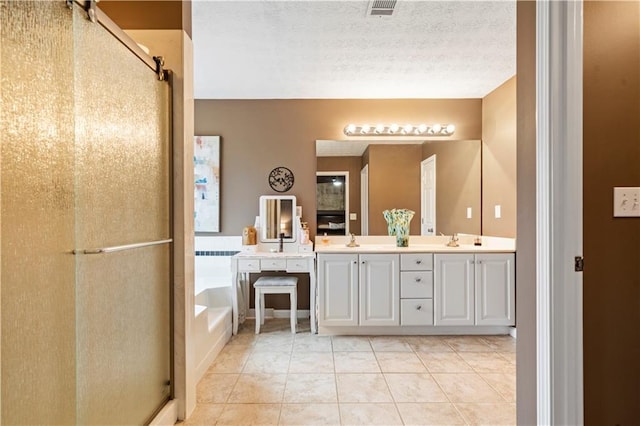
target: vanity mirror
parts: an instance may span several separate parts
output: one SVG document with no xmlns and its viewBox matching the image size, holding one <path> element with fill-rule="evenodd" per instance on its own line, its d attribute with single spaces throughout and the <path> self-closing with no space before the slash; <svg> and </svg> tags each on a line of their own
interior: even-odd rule
<svg viewBox="0 0 640 426">
<path fill-rule="evenodd" d="M 411 223 L 410 235 L 432 235 L 460 233 L 481 234 L 481 140 L 400 141 L 388 140 L 316 140 L 317 171 L 349 171 L 350 180 L 349 191 L 349 213 L 355 213 L 356 220 L 349 220 L 350 232 L 362 235 L 387 235 L 387 225 L 381 211 L 396 208 L 405 208 L 415 211 L 416 216 Z M 433 190 L 435 224 L 422 226 L 423 200 Z M 435 177 L 432 190 L 426 185 L 423 161 L 435 157 Z"/>
<path fill-rule="evenodd" d="M 295 242 L 297 237 L 297 227 L 295 223 L 296 205 L 296 196 L 265 196 L 260 197 L 259 201 L 260 221 L 260 227 L 259 234 L 260 242 L 266 243 L 271 242 L 278 242 L 280 239 L 280 234 L 284 234 L 283 242 L 288 243 Z"/>
</svg>

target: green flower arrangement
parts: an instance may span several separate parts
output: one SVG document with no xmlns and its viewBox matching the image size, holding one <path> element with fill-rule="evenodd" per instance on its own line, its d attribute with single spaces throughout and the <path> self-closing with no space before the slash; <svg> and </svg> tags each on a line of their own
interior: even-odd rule
<svg viewBox="0 0 640 426">
<path fill-rule="evenodd" d="M 383 215 L 388 224 L 388 234 L 391 236 L 396 236 L 397 247 L 408 247 L 409 233 L 409 224 L 415 213 L 414 211 L 407 209 L 393 209 L 383 211 Z"/>
</svg>

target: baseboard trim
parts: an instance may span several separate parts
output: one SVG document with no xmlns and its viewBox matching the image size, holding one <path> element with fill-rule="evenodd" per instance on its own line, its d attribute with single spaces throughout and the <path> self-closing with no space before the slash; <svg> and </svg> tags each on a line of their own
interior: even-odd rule
<svg viewBox="0 0 640 426">
<path fill-rule="evenodd" d="M 178 418 L 178 405 L 176 399 L 172 400 L 169 400 L 156 416 L 153 418 L 149 424 L 151 426 L 167 426 L 176 425 Z"/>
</svg>

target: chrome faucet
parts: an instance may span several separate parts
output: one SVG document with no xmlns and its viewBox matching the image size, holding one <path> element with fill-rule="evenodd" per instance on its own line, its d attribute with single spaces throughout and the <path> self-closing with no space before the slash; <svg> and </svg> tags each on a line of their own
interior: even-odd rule
<svg viewBox="0 0 640 426">
<path fill-rule="evenodd" d="M 358 247 L 359 245 L 358 243 L 357 245 L 355 238 L 355 234 L 351 233 L 350 235 L 351 237 L 350 241 L 347 245 L 347 247 Z"/>
<path fill-rule="evenodd" d="M 459 247 L 458 240 L 459 242 L 459 239 L 457 233 L 453 233 L 449 241 L 446 245 L 449 247 Z"/>
</svg>

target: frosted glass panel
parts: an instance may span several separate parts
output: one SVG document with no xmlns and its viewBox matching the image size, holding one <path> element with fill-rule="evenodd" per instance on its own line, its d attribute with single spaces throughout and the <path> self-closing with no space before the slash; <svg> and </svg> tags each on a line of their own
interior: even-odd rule
<svg viewBox="0 0 640 426">
<path fill-rule="evenodd" d="M 73 102 L 73 41 L 71 11 L 61 2 L 29 1 L 0 1 L 0 51 L 2 70 L 0 86 L 1 112 L 0 116 L 1 158 L 1 234 L 2 396 L 2 424 L 75 424 L 75 261 L 70 252 L 74 247 Z"/>
<path fill-rule="evenodd" d="M 170 308 L 171 245 L 162 245 L 102 255 L 73 255 L 72 251 L 170 238 L 169 85 L 158 81 L 154 73 L 100 25 L 90 23 L 79 6 L 69 9 L 64 1 L 0 1 L 0 199 L 1 369 L 1 424 L 141 424 L 147 422 L 170 396 L 171 338 Z"/>
<path fill-rule="evenodd" d="M 152 71 L 101 27 L 86 20 L 80 8 L 76 8 L 75 30 L 76 80 L 76 149 L 77 181 L 78 247 L 117 245 L 166 238 L 169 234 L 169 88 L 167 83 L 159 81 Z"/>
<path fill-rule="evenodd" d="M 142 424 L 148 422 L 150 417 L 163 401 L 169 398 L 170 333 L 168 311 L 170 296 L 168 281 L 170 274 L 170 252 L 168 244 L 102 255 L 79 256 L 78 267 L 78 321 L 77 331 L 78 347 L 78 424 Z"/>
<path fill-rule="evenodd" d="M 90 249 L 160 240 L 170 238 L 169 213 L 169 88 L 167 83 L 158 81 L 156 75 L 138 58 L 100 26 L 89 22 L 80 8 L 76 8 L 74 20 L 75 49 L 76 181 L 76 248 Z M 77 256 L 77 304 L 78 422 L 82 424 L 140 424 L 146 422 L 170 395 L 170 250 L 169 244 L 108 254 Z"/>
</svg>

